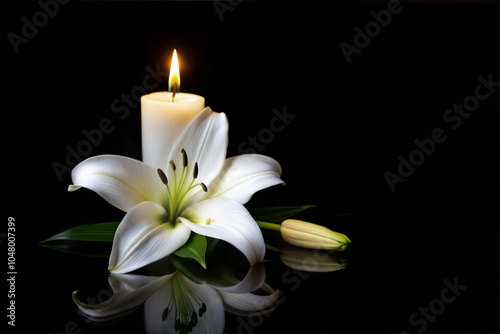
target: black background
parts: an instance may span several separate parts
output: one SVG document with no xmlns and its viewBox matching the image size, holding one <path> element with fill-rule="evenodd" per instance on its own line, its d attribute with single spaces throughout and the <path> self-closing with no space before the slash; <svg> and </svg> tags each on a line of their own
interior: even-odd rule
<svg viewBox="0 0 500 334">
<path fill-rule="evenodd" d="M 247 206 L 318 204 L 303 217 L 349 235 L 353 246 L 344 254 L 350 263 L 346 271 L 310 274 L 296 286 L 283 278 L 288 269 L 268 252 L 268 281 L 287 298 L 254 332 L 321 333 L 396 333 L 420 329 L 409 324 L 408 317 L 440 296 L 445 280 L 456 280 L 468 288 L 427 327 L 426 333 L 492 333 L 498 330 L 498 89 L 454 131 L 442 118 L 445 111 L 474 93 L 480 76 L 498 81 L 498 4 L 493 2 L 447 3 L 402 3 L 403 10 L 347 63 L 339 45 L 342 41 L 354 45 L 355 27 L 362 29 L 374 18 L 369 11 L 386 9 L 387 2 L 244 2 L 219 16 L 212 2 L 97 2 L 73 1 L 67 4 L 15 53 L 6 35 L 10 32 L 21 34 L 24 15 L 29 21 L 41 7 L 34 2 L 8 2 L 2 4 L 1 60 L 2 234 L 7 232 L 7 216 L 16 218 L 16 333 L 59 333 L 72 320 L 85 332 L 142 332 L 143 324 L 140 310 L 110 328 L 94 328 L 77 314 L 70 293 L 78 288 L 92 294 L 105 287 L 107 261 L 68 255 L 38 246 L 41 240 L 75 225 L 120 220 L 124 215 L 89 190 L 67 193 L 70 177 L 66 172 L 60 182 L 52 166 L 54 161 L 64 164 L 68 146 L 74 149 L 85 138 L 81 131 L 95 129 L 103 118 L 109 118 L 115 127 L 88 156 L 111 153 L 140 159 L 140 107 L 132 108 L 123 120 L 111 108 L 112 102 L 141 85 L 148 66 L 167 72 L 172 50 L 176 47 L 181 61 L 182 91 L 205 96 L 207 106 L 227 114 L 230 126 L 228 156 L 236 155 L 240 144 L 269 126 L 275 108 L 297 116 L 259 152 L 279 160 L 287 186 L 258 192 Z M 392 193 L 383 175 L 387 170 L 397 174 L 399 154 L 407 158 L 417 147 L 413 141 L 427 139 L 435 128 L 443 128 L 448 138 Z M 226 333 L 237 333 L 238 318 L 228 315 Z M 6 247 L 2 247 L 5 267 L 7 263 Z M 155 91 L 166 90 L 166 80 Z M 340 218 L 336 213 L 355 213 Z"/>
</svg>

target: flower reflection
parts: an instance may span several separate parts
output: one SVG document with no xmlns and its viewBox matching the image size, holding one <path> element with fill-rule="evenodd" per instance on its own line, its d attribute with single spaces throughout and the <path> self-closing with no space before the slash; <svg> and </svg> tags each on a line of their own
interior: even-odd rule
<svg viewBox="0 0 500 334">
<path fill-rule="evenodd" d="M 348 264 L 344 257 L 340 254 L 322 250 L 305 249 L 300 247 L 292 246 L 286 246 L 281 250 L 280 257 L 282 262 L 287 266 L 293 269 L 297 270 L 313 272 L 330 272 L 345 269 Z"/>
<path fill-rule="evenodd" d="M 210 333 L 211 331 L 215 333 L 222 333 L 225 321 L 223 303 L 216 290 L 208 284 L 199 284 L 195 283 L 178 271 L 171 278 L 146 301 L 144 308 L 144 313 L 146 329 L 147 333 L 171 333 L 175 332 L 184 333 Z"/>
<path fill-rule="evenodd" d="M 113 274 L 108 277 L 109 283 L 114 293 L 110 299 L 102 303 L 94 305 L 85 304 L 77 298 L 77 292 L 73 292 L 73 298 L 83 315 L 93 322 L 106 322 L 123 316 L 144 304 L 144 313 L 145 325 L 147 333 L 223 333 L 225 322 L 224 310 L 239 314 L 245 314 L 268 309 L 276 303 L 278 298 L 278 291 L 273 291 L 265 282 L 265 272 L 262 264 L 258 264 L 250 268 L 244 279 L 240 281 L 224 267 L 207 274 L 206 282 L 199 284 L 194 282 L 179 270 L 163 276 L 149 276 L 129 274 Z M 264 295 L 251 293 L 259 289 L 266 291 Z"/>
</svg>

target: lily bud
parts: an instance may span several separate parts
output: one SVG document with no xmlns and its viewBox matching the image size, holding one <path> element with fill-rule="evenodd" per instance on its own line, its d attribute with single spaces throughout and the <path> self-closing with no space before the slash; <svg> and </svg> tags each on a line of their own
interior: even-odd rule
<svg viewBox="0 0 500 334">
<path fill-rule="evenodd" d="M 299 220 L 287 219 L 281 225 L 281 234 L 284 240 L 293 245 L 306 248 L 336 250 L 343 251 L 351 241 L 346 235 L 333 231 L 323 226 Z"/>
</svg>

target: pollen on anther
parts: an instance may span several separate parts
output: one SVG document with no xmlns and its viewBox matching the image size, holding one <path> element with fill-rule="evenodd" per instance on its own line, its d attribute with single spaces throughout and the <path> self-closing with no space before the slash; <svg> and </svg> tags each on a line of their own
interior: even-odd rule
<svg viewBox="0 0 500 334">
<path fill-rule="evenodd" d="M 163 321 L 167 318 L 168 314 L 168 308 L 169 307 L 165 308 L 162 314 L 162 319 Z"/>
<path fill-rule="evenodd" d="M 159 168 L 158 167 L 157 172 L 163 184 L 167 185 L 168 184 L 168 180 L 167 177 L 163 171 Z"/>
<path fill-rule="evenodd" d="M 187 167 L 188 163 L 188 159 L 186 151 L 183 148 L 181 151 L 182 155 L 183 165 L 183 167 Z"/>
<path fill-rule="evenodd" d="M 193 174 L 193 178 L 196 179 L 198 175 L 198 163 L 196 162 L 194 166 Z"/>
<path fill-rule="evenodd" d="M 171 161 L 169 162 L 174 172 L 175 170 L 176 172 L 176 166 L 173 160 L 169 160 Z"/>
<path fill-rule="evenodd" d="M 210 219 L 212 218 L 207 218 L 205 222 L 206 225 L 210 224 L 212 220 Z"/>
</svg>

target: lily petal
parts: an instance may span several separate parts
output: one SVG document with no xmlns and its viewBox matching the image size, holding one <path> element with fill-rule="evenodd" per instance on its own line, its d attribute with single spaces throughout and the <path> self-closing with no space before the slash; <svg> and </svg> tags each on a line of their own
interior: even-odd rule
<svg viewBox="0 0 500 334">
<path fill-rule="evenodd" d="M 174 227 L 168 223 L 163 223 L 167 213 L 163 207 L 156 203 L 152 202 L 143 202 L 131 209 L 125 216 L 116 231 L 111 252 L 108 269 L 114 273 L 124 273 L 133 271 L 163 258 L 169 255 L 183 245 L 188 239 L 190 235 L 190 230 L 182 224 L 178 224 Z"/>
<path fill-rule="evenodd" d="M 222 170 L 216 179 L 211 184 L 204 198 L 212 198 L 222 196 L 231 198 L 243 204 L 249 201 L 253 194 L 258 191 L 274 185 L 285 183 L 280 179 L 281 171 L 281 167 L 277 161 L 269 157 L 258 154 L 245 154 L 226 159 Z"/>
<path fill-rule="evenodd" d="M 221 297 L 224 304 L 224 308 L 229 312 L 236 314 L 245 316 L 246 315 L 254 314 L 257 312 L 264 314 L 269 312 L 273 310 L 273 305 L 277 303 L 279 295 L 279 290 L 277 290 L 272 293 L 268 295 L 258 295 L 250 293 L 245 293 L 239 294 L 226 292 L 222 291 L 218 291 Z"/>
<path fill-rule="evenodd" d="M 109 299 L 101 303 L 92 305 L 81 302 L 77 297 L 77 293 L 73 292 L 73 299 L 82 313 L 89 319 L 96 322 L 103 322 L 112 320 L 121 316 L 141 305 L 154 293 L 163 286 L 164 286 L 173 274 L 166 275 L 161 277 L 147 276 L 127 274 L 119 274 L 117 275 L 110 275 L 108 279 L 110 285 L 113 291 L 113 296 Z"/>
<path fill-rule="evenodd" d="M 120 209 L 126 212 L 139 203 L 146 201 L 151 201 L 166 205 L 168 201 L 166 190 L 154 169 L 138 160 L 116 155 L 102 155 L 94 157 L 88 158 L 75 167 L 72 171 L 72 175 L 73 185 L 68 186 L 68 191 L 72 192 L 82 187 L 87 188 L 94 191 L 111 204 Z"/>
<path fill-rule="evenodd" d="M 238 294 L 251 292 L 256 290 L 260 288 L 264 284 L 266 275 L 265 270 L 263 263 L 258 263 L 251 267 L 246 275 L 242 281 L 237 282 L 233 285 L 229 286 L 223 286 L 210 282 L 209 284 L 219 291 L 223 291 L 229 293 L 238 293 Z"/>
<path fill-rule="evenodd" d="M 255 221 L 243 205 L 236 201 L 223 197 L 215 198 L 199 202 L 188 208 L 182 213 L 180 218 L 181 222 L 194 232 L 203 235 L 226 241 L 241 251 L 247 258 L 252 265 L 263 260 L 265 252 L 265 246 L 262 234 L 258 226 Z"/>
<path fill-rule="evenodd" d="M 188 158 L 188 167 L 191 173 L 194 169 L 195 162 L 198 164 L 198 170 L 197 181 L 202 182 L 208 186 L 219 173 L 223 166 L 226 154 L 228 139 L 228 122 L 225 114 L 213 112 L 208 106 L 196 116 L 187 126 L 177 140 L 170 154 L 169 161 L 173 160 L 176 166 L 183 166 L 182 156 L 181 152 L 184 148 Z M 170 167 L 168 169 L 170 174 L 173 173 Z M 169 178 L 173 176 L 169 175 Z"/>
</svg>

